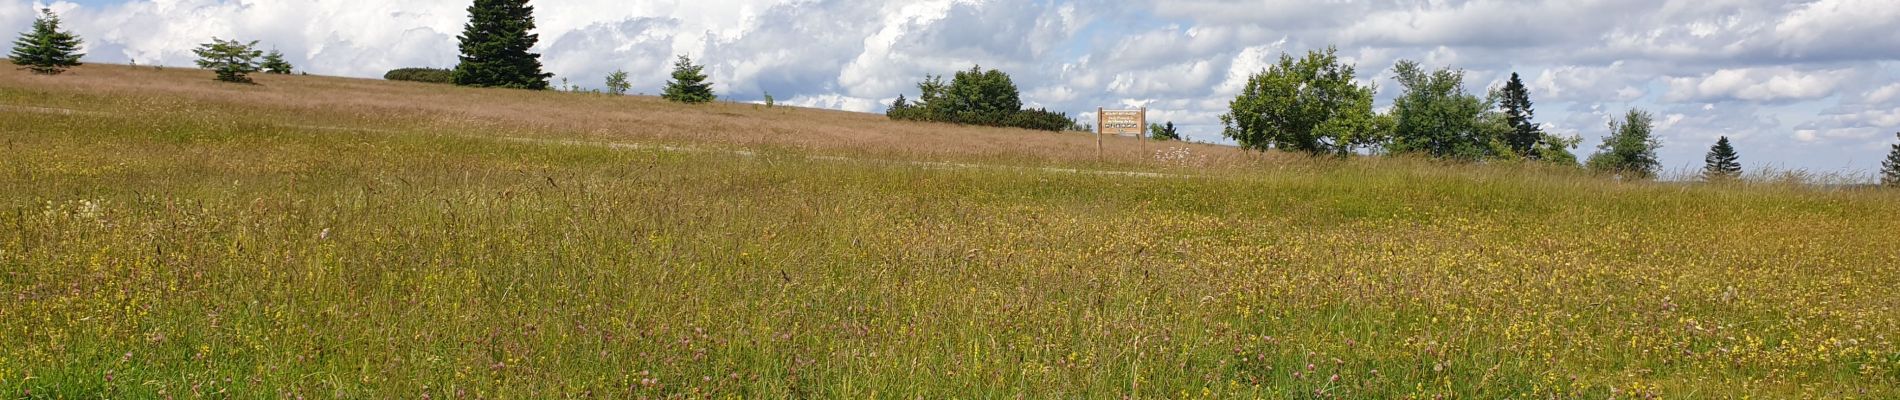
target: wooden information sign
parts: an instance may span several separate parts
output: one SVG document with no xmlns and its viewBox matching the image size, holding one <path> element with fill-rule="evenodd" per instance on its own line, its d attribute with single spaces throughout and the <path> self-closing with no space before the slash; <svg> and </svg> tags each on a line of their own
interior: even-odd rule
<svg viewBox="0 0 1900 400">
<path fill-rule="evenodd" d="M 1097 116 L 1098 159 L 1102 157 L 1103 147 L 1102 139 L 1107 135 L 1132 136 L 1145 139 L 1147 135 L 1146 107 L 1133 110 L 1108 110 L 1098 107 Z"/>
</svg>

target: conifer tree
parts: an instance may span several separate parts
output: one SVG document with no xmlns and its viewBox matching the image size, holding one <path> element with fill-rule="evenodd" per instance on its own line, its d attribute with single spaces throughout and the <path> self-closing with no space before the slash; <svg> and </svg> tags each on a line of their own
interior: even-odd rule
<svg viewBox="0 0 1900 400">
<path fill-rule="evenodd" d="M 265 56 L 261 66 L 265 73 L 270 74 L 281 74 L 285 75 L 292 74 L 294 67 L 284 59 L 283 55 L 280 51 L 274 50 Z"/>
<path fill-rule="evenodd" d="M 533 7 L 528 5 L 528 0 L 475 0 L 468 10 L 470 17 L 463 34 L 459 36 L 461 53 L 460 62 L 454 70 L 455 83 L 464 86 L 513 88 L 537 90 L 548 90 L 551 73 L 543 73 L 538 54 L 528 52 L 538 41 L 538 35 L 530 32 L 535 28 Z"/>
<path fill-rule="evenodd" d="M 1883 163 L 1882 184 L 1888 187 L 1900 188 L 1900 144 L 1894 144 L 1891 151 Z M 1896 133 L 1896 137 L 1900 137 L 1900 133 Z"/>
<path fill-rule="evenodd" d="M 261 68 L 257 61 L 262 52 L 254 49 L 256 41 L 245 43 L 234 40 L 223 40 L 213 37 L 211 42 L 202 44 L 194 52 L 199 58 L 197 65 L 201 68 L 212 70 L 217 74 L 216 80 L 235 83 L 253 83 L 252 79 L 247 76 L 251 73 L 259 72 Z"/>
<path fill-rule="evenodd" d="M 79 37 L 68 31 L 60 31 L 60 19 L 49 8 L 41 9 L 41 15 L 33 24 L 30 30 L 22 33 L 21 37 L 14 42 L 14 47 L 9 57 L 13 63 L 37 74 L 55 75 L 82 64 L 79 60 L 85 55 L 77 51 L 82 42 Z"/>
<path fill-rule="evenodd" d="M 1704 172 L 1704 179 L 1710 181 L 1717 181 L 1733 179 L 1739 177 L 1742 171 L 1738 154 L 1727 137 L 1723 136 L 1713 146 L 1705 158 L 1706 165 Z"/>
<path fill-rule="evenodd" d="M 1506 144 L 1518 155 L 1532 159 L 1539 159 L 1541 154 L 1536 148 L 1545 137 L 1540 125 L 1532 122 L 1535 115 L 1533 105 L 1528 96 L 1528 89 L 1523 83 L 1517 73 L 1513 73 L 1502 90 L 1500 105 L 1512 130 L 1505 139 Z"/>
<path fill-rule="evenodd" d="M 713 101 L 717 98 L 712 89 L 713 85 L 703 71 L 703 66 L 693 64 L 688 56 L 680 55 L 675 63 L 671 78 L 664 89 L 662 97 L 671 101 L 686 103 L 705 103 Z"/>
</svg>

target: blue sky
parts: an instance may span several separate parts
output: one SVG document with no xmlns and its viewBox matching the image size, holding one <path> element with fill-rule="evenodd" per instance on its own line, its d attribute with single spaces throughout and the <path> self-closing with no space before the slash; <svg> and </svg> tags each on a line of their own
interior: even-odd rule
<svg viewBox="0 0 1900 400">
<path fill-rule="evenodd" d="M 1530 84 L 1540 121 L 1557 133 L 1583 136 L 1587 155 L 1606 133 L 1605 122 L 1635 106 L 1657 113 L 1666 167 L 1691 170 L 1719 135 L 1733 139 L 1747 167 L 1855 173 L 1873 170 L 1900 129 L 1900 37 L 1891 26 L 1900 19 L 1900 0 L 1252 0 L 889 0 L 652 0 L 536 0 L 545 65 L 558 76 L 594 88 L 615 68 L 631 72 L 637 91 L 657 92 L 673 54 L 688 54 L 707 64 L 724 97 L 760 99 L 766 91 L 787 104 L 878 112 L 897 94 L 915 95 L 914 83 L 925 74 L 943 74 L 978 64 L 1011 72 L 1028 102 L 1088 119 L 1096 107 L 1148 105 L 1154 118 L 1175 121 L 1194 140 L 1222 142 L 1218 118 L 1246 78 L 1282 53 L 1336 46 L 1365 82 L 1379 85 L 1381 108 L 1396 94 L 1389 67 L 1400 58 L 1465 69 L 1469 91 L 1480 94 L 1516 71 Z M 91 61 L 189 66 L 190 48 L 212 36 L 262 41 L 311 73 L 371 77 L 398 66 L 451 66 L 467 0 L 98 0 L 56 1 L 0 0 L 0 30 L 20 32 L 40 5 L 54 7 L 87 42 Z"/>
</svg>

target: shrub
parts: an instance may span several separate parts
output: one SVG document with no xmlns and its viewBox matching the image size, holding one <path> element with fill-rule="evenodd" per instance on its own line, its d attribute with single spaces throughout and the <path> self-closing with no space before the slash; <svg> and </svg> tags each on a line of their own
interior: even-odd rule
<svg viewBox="0 0 1900 400">
<path fill-rule="evenodd" d="M 430 83 L 450 84 L 454 83 L 453 71 L 448 69 L 430 68 L 402 68 L 389 71 L 384 75 L 384 79 L 392 81 L 408 81 Z"/>
<path fill-rule="evenodd" d="M 1005 118 L 1003 126 L 1035 130 L 1040 130 L 1060 132 L 1072 126 L 1075 122 L 1063 112 L 1051 112 L 1045 109 L 1039 108 L 1037 109 L 1025 109 L 1009 115 Z"/>
</svg>

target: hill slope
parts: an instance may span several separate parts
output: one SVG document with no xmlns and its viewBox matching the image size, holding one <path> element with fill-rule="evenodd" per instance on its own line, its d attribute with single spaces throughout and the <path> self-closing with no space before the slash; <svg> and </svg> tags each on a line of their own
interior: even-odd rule
<svg viewBox="0 0 1900 400">
<path fill-rule="evenodd" d="M 896 123 L 872 115 L 743 105 L 677 106 L 646 98 L 485 90 L 321 77 L 265 77 L 257 87 L 216 84 L 202 71 L 89 66 L 59 78 L 0 72 L 0 319 L 0 395 L 126 398 L 205 395 L 339 397 L 1344 397 L 1864 397 L 1900 397 L 1900 252 L 1892 248 L 1900 201 L 1893 193 L 1779 187 L 1624 184 L 1535 169 L 1441 165 L 1405 160 L 1313 161 L 1251 155 L 1220 147 L 1185 146 L 1192 167 L 1132 140 L 1115 141 L 1099 160 L 1088 136 Z"/>
</svg>

